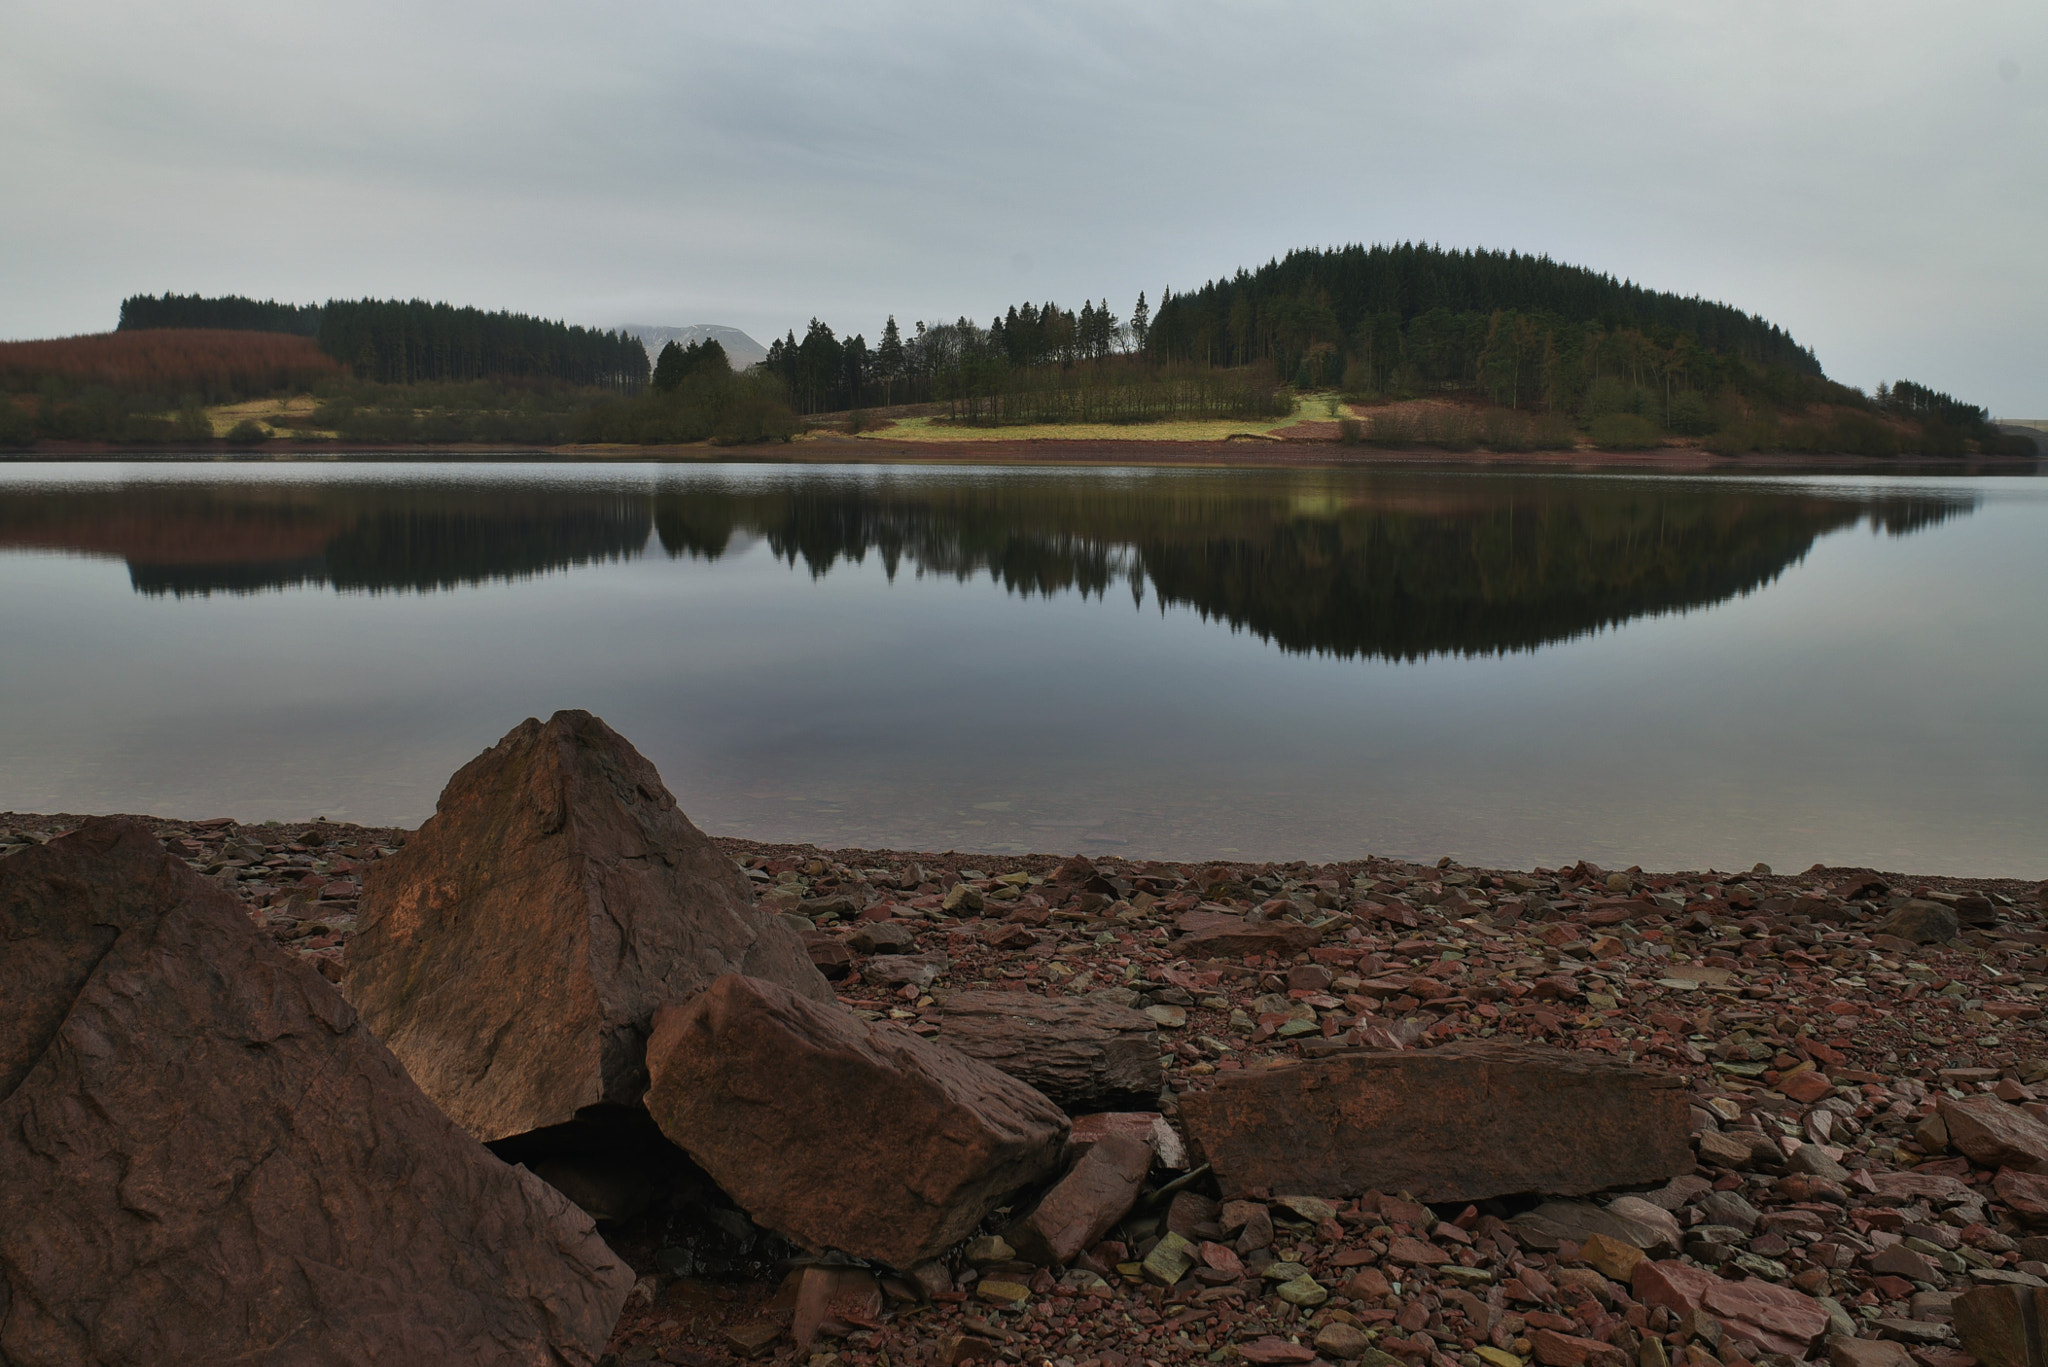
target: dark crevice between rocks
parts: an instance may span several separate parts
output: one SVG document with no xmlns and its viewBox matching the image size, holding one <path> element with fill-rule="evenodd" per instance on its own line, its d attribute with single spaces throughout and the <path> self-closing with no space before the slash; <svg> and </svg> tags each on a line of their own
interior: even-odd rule
<svg viewBox="0 0 2048 1367">
<path fill-rule="evenodd" d="M 522 1164 L 590 1215 L 614 1252 L 641 1276 L 658 1271 L 670 1277 L 714 1281 L 773 1281 L 804 1252 L 782 1236 L 756 1225 L 687 1154 L 667 1139 L 643 1107 L 600 1104 L 582 1109 L 570 1122 L 488 1143 L 486 1147 L 507 1163 Z"/>
</svg>

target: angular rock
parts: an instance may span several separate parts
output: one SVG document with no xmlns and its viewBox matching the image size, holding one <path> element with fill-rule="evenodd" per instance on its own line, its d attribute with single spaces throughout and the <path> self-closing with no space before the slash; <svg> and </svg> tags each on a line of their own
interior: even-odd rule
<svg viewBox="0 0 2048 1367">
<path fill-rule="evenodd" d="M 1583 1261 L 1609 1279 L 1625 1285 L 1630 1282 L 1635 1266 L 1647 1256 L 1643 1249 L 1626 1241 L 1596 1232 L 1583 1241 L 1581 1255 Z"/>
<path fill-rule="evenodd" d="M 543 724 L 530 718 L 451 778 L 430 818 L 396 856 L 375 863 L 365 877 L 356 936 L 349 948 L 344 992 L 429 1096 L 470 1133 L 489 1141 L 568 1122 L 583 1108 L 603 1103 L 637 1104 L 646 1086 L 644 1045 L 653 1012 L 734 971 L 770 980 L 817 1001 L 833 999 L 796 932 L 752 904 L 749 889 L 728 859 L 683 815 L 652 765 L 600 720 L 583 711 L 562 711 Z"/>
<path fill-rule="evenodd" d="M 1099 1000 L 1050 998 L 1030 993 L 986 991 L 946 992 L 938 1001 L 941 1042 L 1024 1081 L 1071 1112 L 1113 1110 L 1134 1102 L 1155 1102 L 1164 1083 L 1159 1036 L 1153 1022 L 1141 1012 Z"/>
<path fill-rule="evenodd" d="M 861 967 L 862 978 L 866 982 L 885 987 L 915 986 L 921 991 L 952 969 L 951 959 L 939 954 L 917 955 L 875 955 Z"/>
<path fill-rule="evenodd" d="M 850 975 L 855 957 L 848 945 L 841 939 L 827 932 L 799 932 L 808 957 L 814 968 L 829 981 L 838 981 Z"/>
<path fill-rule="evenodd" d="M 845 1337 L 859 1329 L 878 1327 L 884 1298 L 875 1274 L 857 1267 L 812 1265 L 792 1271 L 782 1291 L 791 1301 L 790 1337 L 799 1349 L 809 1348 L 818 1336 Z"/>
<path fill-rule="evenodd" d="M 1352 1360 L 1363 1356 L 1373 1344 L 1364 1332 L 1351 1323 L 1331 1322 L 1321 1327 L 1315 1334 L 1313 1342 L 1316 1349 L 1340 1360 Z"/>
<path fill-rule="evenodd" d="M 651 1079 L 646 1106 L 664 1133 L 687 1152 L 757 1222 L 804 1242 L 908 1268 L 962 1239 L 1009 1194 L 1057 1172 L 1068 1121 L 1046 1097 L 1004 1073 L 888 1022 L 864 1022 L 836 1005 L 822 1006 L 775 984 L 734 974 L 721 978 L 690 1001 L 659 1011 L 647 1050 Z"/>
<path fill-rule="evenodd" d="M 1026 1259 L 1046 1265 L 1065 1265 L 1102 1238 L 1133 1207 L 1154 1158 L 1149 1142 L 1112 1134 L 1094 1143 L 1068 1173 L 1043 1196 L 1034 1208 L 1008 1232 L 1008 1239 Z"/>
<path fill-rule="evenodd" d="M 1340 1055 L 1303 1065 L 1219 1075 L 1214 1087 L 1182 1098 L 1182 1121 L 1199 1156 L 1212 1164 L 1227 1196 L 1258 1188 L 1353 1196 L 1369 1190 L 1404 1191 L 1427 1202 L 1473 1201 L 1515 1193 L 1583 1194 L 1618 1186 L 1656 1183 L 1692 1169 L 1686 1094 L 1675 1077 L 1550 1047 L 1458 1042 L 1427 1051 Z"/>
<path fill-rule="evenodd" d="M 2037 1228 L 2048 1224 L 2048 1176 L 2023 1172 L 2004 1167 L 1998 1173 L 1993 1186 L 1997 1196 L 2025 1225 Z"/>
<path fill-rule="evenodd" d="M 1894 1243 L 1878 1251 L 1867 1260 L 1869 1268 L 1878 1274 L 1901 1277 L 1914 1281 L 1939 1285 L 1944 1280 L 1941 1270 L 1925 1255 L 1901 1243 Z"/>
<path fill-rule="evenodd" d="M 1830 1338 L 1828 1345 L 1828 1360 L 1831 1367 L 1915 1367 L 1914 1361 L 1903 1344 L 1887 1340 L 1854 1338 L 1838 1335 Z"/>
<path fill-rule="evenodd" d="M 1951 1305 L 1955 1328 L 1963 1348 L 1985 1367 L 2037 1367 L 2048 1358 L 2048 1289 L 2008 1286 L 1979 1286 L 1957 1296 Z"/>
<path fill-rule="evenodd" d="M 2027 1173 L 2048 1170 L 2048 1125 L 2019 1108 L 1993 1097 L 1980 1095 L 1959 1100 L 1944 1096 L 1939 1101 L 1940 1114 L 1947 1127 L 1951 1145 L 1980 1167 L 1993 1168 L 2010 1167 Z"/>
<path fill-rule="evenodd" d="M 847 936 L 845 942 L 849 948 L 863 954 L 898 953 L 914 949 L 916 940 L 910 929 L 896 922 L 885 921 L 864 924 Z"/>
<path fill-rule="evenodd" d="M 1760 1153 L 1768 1155 L 1772 1152 L 1763 1136 L 1751 1131 L 1706 1131 L 1697 1136 L 1698 1155 L 1702 1163 L 1714 1167 L 1749 1169 L 1756 1166 Z"/>
<path fill-rule="evenodd" d="M 1742 1231 L 1745 1235 L 1754 1233 L 1762 1217 L 1760 1212 L 1736 1191 L 1713 1191 L 1702 1197 L 1699 1206 L 1708 1223 L 1732 1226 Z"/>
<path fill-rule="evenodd" d="M 0 1219 L 0 1361 L 22 1364 L 85 1362 L 363 1362 L 594 1363 L 634 1281 L 578 1209 L 526 1170 L 506 1166 L 438 1111 L 331 985 L 253 926 L 239 903 L 165 852 L 141 822 L 93 819 L 69 835 L 0 860 Z"/>
<path fill-rule="evenodd" d="M 1618 1347 L 1598 1340 L 1565 1334 L 1541 1327 L 1530 1334 L 1534 1357 L 1545 1367 L 1584 1367 L 1589 1363 L 1601 1367 L 1627 1367 L 1627 1357 Z"/>
<path fill-rule="evenodd" d="M 1813 1297 L 1759 1280 L 1729 1281 L 1688 1264 L 1666 1260 L 1639 1264 L 1632 1283 L 1634 1297 L 1648 1307 L 1663 1306 L 1680 1316 L 1703 1311 L 1718 1320 L 1724 1332 L 1768 1351 L 1803 1358 L 1827 1333 L 1831 1324 L 1827 1312 Z"/>
<path fill-rule="evenodd" d="M 1813 1070 L 1806 1070 L 1789 1075 L 1779 1081 L 1778 1090 L 1784 1095 L 1803 1104 L 1811 1104 L 1829 1095 L 1833 1090 L 1834 1084 L 1826 1075 Z"/>
<path fill-rule="evenodd" d="M 1223 913 L 1199 911 L 1184 913 L 1176 923 L 1183 936 L 1172 944 L 1173 953 L 1191 958 L 1233 958 L 1270 953 L 1291 956 L 1318 945 L 1323 933 L 1314 927 L 1291 922 L 1256 921 Z"/>
</svg>

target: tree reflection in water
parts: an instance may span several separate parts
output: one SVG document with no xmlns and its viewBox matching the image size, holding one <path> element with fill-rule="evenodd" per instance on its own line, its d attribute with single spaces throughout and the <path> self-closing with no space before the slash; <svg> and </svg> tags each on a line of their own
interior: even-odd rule
<svg viewBox="0 0 2048 1367">
<path fill-rule="evenodd" d="M 180 483 L 0 492 L 0 548 L 33 548 L 123 558 L 140 593 L 182 596 L 324 586 L 340 591 L 427 591 L 513 580 L 651 553 L 715 560 L 756 542 L 815 576 L 874 555 L 888 574 L 990 576 L 1012 594 L 1131 594 L 1245 629 L 1287 651 L 1402 659 L 1534 649 L 1639 617 L 1709 605 L 1769 584 L 1825 534 L 1859 524 L 1897 536 L 1973 511 L 1975 495 L 1691 479 L 1409 472 L 819 472 L 795 470 L 780 478 L 680 475 L 649 488 L 566 482 L 256 482 Z"/>
</svg>

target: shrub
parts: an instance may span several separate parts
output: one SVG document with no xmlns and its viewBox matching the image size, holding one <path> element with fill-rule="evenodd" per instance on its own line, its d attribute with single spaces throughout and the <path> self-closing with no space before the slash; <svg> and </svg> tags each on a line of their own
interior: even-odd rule
<svg viewBox="0 0 2048 1367">
<path fill-rule="evenodd" d="M 1715 422 L 1704 395 L 1696 391 L 1688 390 L 1677 395 L 1671 402 L 1668 425 L 1671 431 L 1680 435 L 1697 437 L 1706 435 L 1714 430 Z"/>
<path fill-rule="evenodd" d="M 0 446 L 20 447 L 29 445 L 34 437 L 34 418 L 9 396 L 0 395 Z"/>
<path fill-rule="evenodd" d="M 1583 409 L 1588 419 L 1616 413 L 1641 415 L 1651 410 L 1655 398 L 1646 388 L 1631 385 L 1615 376 L 1602 375 L 1594 379 L 1587 389 Z"/>
<path fill-rule="evenodd" d="M 1339 439 L 1340 443 L 1348 445 L 1359 445 L 1365 440 L 1365 426 L 1357 417 L 1345 416 L 1338 419 Z"/>
<path fill-rule="evenodd" d="M 1607 450 L 1625 450 L 1644 449 L 1658 445 L 1660 435 L 1656 426 L 1646 418 L 1630 413 L 1607 413 L 1593 419 L 1588 428 L 1588 434 L 1594 446 Z"/>
<path fill-rule="evenodd" d="M 252 419 L 244 418 L 235 424 L 225 435 L 224 440 L 231 445 L 246 446 L 258 445 L 266 439 L 268 435 L 263 427 Z"/>
<path fill-rule="evenodd" d="M 1569 450 L 1575 446 L 1575 434 L 1570 423 L 1560 417 L 1549 415 L 1539 416 L 1503 410 L 1492 410 L 1483 415 L 1480 422 L 1480 444 L 1499 452 L 1520 452 L 1544 450 Z"/>
<path fill-rule="evenodd" d="M 1471 450 L 1479 444 L 1478 424 L 1471 412 L 1461 408 L 1429 408 L 1405 413 L 1381 412 L 1372 418 L 1367 437 L 1371 444 L 1394 447 L 1432 447 L 1455 451 Z"/>
</svg>

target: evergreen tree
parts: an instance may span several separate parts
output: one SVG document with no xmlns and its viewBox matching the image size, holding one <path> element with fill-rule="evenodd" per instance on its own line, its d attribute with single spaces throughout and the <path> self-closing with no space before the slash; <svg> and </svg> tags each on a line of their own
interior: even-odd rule
<svg viewBox="0 0 2048 1367">
<path fill-rule="evenodd" d="M 884 404 L 891 403 L 894 383 L 905 375 L 905 352 L 896 320 L 889 315 L 876 353 L 874 370 L 877 377 L 883 382 L 885 390 Z"/>
<path fill-rule="evenodd" d="M 652 387 L 656 392 L 667 393 L 676 389 L 684 377 L 687 365 L 682 347 L 675 340 L 669 340 L 661 350 L 654 365 L 652 375 Z"/>
</svg>

